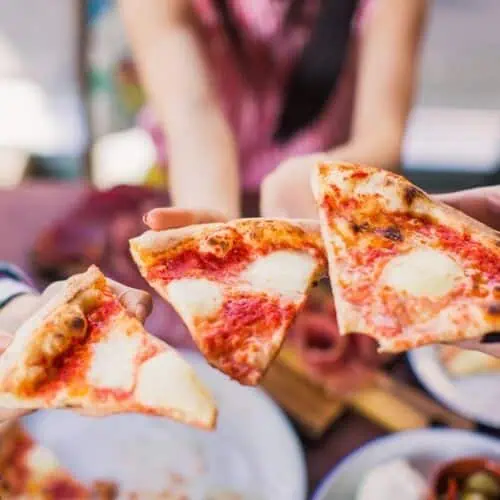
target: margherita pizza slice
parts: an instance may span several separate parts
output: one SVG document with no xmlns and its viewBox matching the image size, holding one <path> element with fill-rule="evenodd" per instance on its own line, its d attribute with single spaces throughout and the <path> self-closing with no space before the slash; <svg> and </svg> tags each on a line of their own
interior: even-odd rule
<svg viewBox="0 0 500 500">
<path fill-rule="evenodd" d="M 11 424 L 2 434 L 0 440 L 0 499 L 68 500 L 87 500 L 92 497 L 90 490 L 73 478 L 70 473 L 63 468 L 51 451 L 41 446 L 33 440 L 19 424 Z"/>
<path fill-rule="evenodd" d="M 192 369 L 174 349 L 146 332 L 140 322 L 126 311 L 109 287 L 103 274 L 94 265 L 86 273 L 72 277 L 66 283 L 65 289 L 19 329 L 10 345 L 0 358 L 0 407 L 33 409 L 71 407 L 100 415 L 122 412 L 139 412 L 170 417 L 183 422 L 205 428 L 213 428 L 217 412 L 213 400 Z"/>
<path fill-rule="evenodd" d="M 426 344 L 480 337 L 490 332 L 500 330 L 500 234 L 450 207 L 435 201 L 404 178 L 389 172 L 366 166 L 321 163 L 315 170 L 312 181 L 313 191 L 319 207 L 321 228 L 329 262 L 330 274 L 341 334 L 354 332 L 368 334 L 377 340 L 382 351 L 398 352 Z"/>
<path fill-rule="evenodd" d="M 148 232 L 130 241 L 132 254 L 146 280 L 176 309 L 189 329 L 198 347 L 210 364 L 243 384 L 256 385 L 279 350 L 289 325 L 303 305 L 309 288 L 325 272 L 326 260 L 318 228 L 312 230 L 309 222 L 257 219 L 243 219 L 224 224 L 207 224 L 160 232 Z"/>
</svg>

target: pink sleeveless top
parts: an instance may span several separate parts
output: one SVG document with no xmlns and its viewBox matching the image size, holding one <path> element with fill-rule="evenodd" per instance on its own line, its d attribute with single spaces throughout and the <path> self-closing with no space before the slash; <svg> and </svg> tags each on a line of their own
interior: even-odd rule
<svg viewBox="0 0 500 500">
<path fill-rule="evenodd" d="M 307 0 L 301 20 L 285 31 L 283 25 L 290 0 L 227 0 L 246 53 L 252 64 L 246 65 L 252 73 L 249 78 L 241 73 L 235 53 L 224 31 L 220 17 L 211 0 L 192 0 L 200 21 L 205 41 L 205 48 L 222 107 L 234 133 L 239 149 L 239 158 L 243 188 L 248 191 L 255 191 L 264 177 L 288 157 L 325 151 L 348 140 L 352 112 L 356 65 L 356 42 L 369 6 L 375 0 L 362 0 L 353 22 L 351 40 L 341 76 L 326 105 L 316 120 L 283 144 L 276 142 L 273 136 L 280 118 L 287 81 L 310 35 L 319 7 L 320 0 Z M 151 130 L 163 157 L 166 151 L 157 129 Z M 143 123 L 147 126 L 150 116 L 143 116 Z M 257 85 L 249 83 L 257 81 Z"/>
</svg>

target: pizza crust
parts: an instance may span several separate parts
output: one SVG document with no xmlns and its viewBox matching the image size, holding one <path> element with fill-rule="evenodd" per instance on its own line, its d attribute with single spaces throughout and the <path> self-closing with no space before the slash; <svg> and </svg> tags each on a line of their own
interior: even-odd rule
<svg viewBox="0 0 500 500">
<path fill-rule="evenodd" d="M 182 242 L 191 237 L 195 237 L 204 234 L 210 234 L 228 227 L 240 230 L 245 226 L 250 226 L 256 222 L 263 225 L 277 223 L 284 223 L 302 230 L 307 233 L 320 235 L 320 229 L 317 221 L 305 219 L 294 219 L 278 218 L 274 219 L 258 218 L 247 218 L 243 219 L 238 219 L 225 223 L 213 223 L 192 225 L 174 229 L 159 231 L 148 230 L 141 235 L 130 240 L 130 247 L 133 255 L 142 250 L 150 252 L 160 252 L 172 247 L 177 243 Z M 319 239 L 317 244 L 321 245 Z"/>
</svg>

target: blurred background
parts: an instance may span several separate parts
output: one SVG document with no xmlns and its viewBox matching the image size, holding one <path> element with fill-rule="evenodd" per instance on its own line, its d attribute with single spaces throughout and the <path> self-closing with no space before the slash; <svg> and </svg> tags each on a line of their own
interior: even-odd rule
<svg viewBox="0 0 500 500">
<path fill-rule="evenodd" d="M 99 187 L 105 188 L 118 184 L 162 184 L 164 180 L 160 169 L 155 169 L 156 155 L 152 140 L 137 118 L 144 102 L 116 8 L 112 0 L 54 0 L 48 10 L 46 0 L 0 0 L 0 186 L 13 186 L 28 177 L 88 178 Z M 417 105 L 413 111 L 404 147 L 404 167 L 410 177 L 427 189 L 449 190 L 489 182 L 500 165 L 500 32 L 498 25 L 500 2 L 496 0 L 434 0 L 424 45 Z"/>
</svg>

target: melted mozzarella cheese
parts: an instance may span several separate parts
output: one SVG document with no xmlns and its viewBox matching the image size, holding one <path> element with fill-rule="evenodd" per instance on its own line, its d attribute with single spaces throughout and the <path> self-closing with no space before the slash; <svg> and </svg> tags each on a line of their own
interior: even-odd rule
<svg viewBox="0 0 500 500">
<path fill-rule="evenodd" d="M 452 258 L 438 251 L 431 249 L 417 249 L 409 253 L 395 258 L 387 264 L 382 274 L 381 283 L 393 288 L 397 291 L 403 291 L 418 297 L 440 297 L 446 295 L 456 286 L 457 280 L 464 277 L 464 272 Z"/>
<path fill-rule="evenodd" d="M 189 419 L 205 422 L 211 422 L 214 417 L 215 410 L 210 396 L 197 377 L 193 369 L 174 350 L 169 350 L 150 359 L 141 366 L 135 391 L 135 397 L 138 402 L 148 407 L 179 411 Z"/>
<path fill-rule="evenodd" d="M 126 391 L 132 390 L 134 383 L 136 367 L 135 359 L 142 343 L 139 335 L 127 335 L 117 324 L 109 333 L 106 338 L 94 345 L 94 350 L 90 369 L 87 375 L 87 381 L 94 387 L 105 389 L 120 389 Z"/>
<path fill-rule="evenodd" d="M 277 251 L 254 261 L 242 274 L 241 278 L 247 282 L 254 291 L 264 291 L 284 296 L 293 299 L 304 293 L 309 285 L 316 267 L 316 261 L 312 256 L 304 252 L 282 251 Z"/>
<path fill-rule="evenodd" d="M 203 317 L 210 316 L 216 313 L 222 305 L 223 299 L 223 295 L 219 285 L 211 281 L 204 279 L 182 279 L 172 281 L 167 288 L 167 292 L 171 303 L 189 325 L 194 317 Z"/>
</svg>

